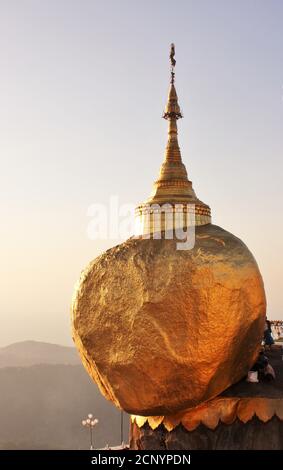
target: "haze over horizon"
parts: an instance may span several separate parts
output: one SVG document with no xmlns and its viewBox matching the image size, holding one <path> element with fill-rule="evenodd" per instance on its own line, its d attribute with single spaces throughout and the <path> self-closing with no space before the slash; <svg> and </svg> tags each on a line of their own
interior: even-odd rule
<svg viewBox="0 0 283 470">
<path fill-rule="evenodd" d="M 171 41 L 176 45 L 176 87 L 184 117 L 179 123 L 179 142 L 184 163 L 199 198 L 211 206 L 213 221 L 243 240 L 255 256 L 264 279 L 268 305 L 267 314 L 270 319 L 283 319 L 283 303 L 281 281 L 283 275 L 282 224 L 283 74 L 282 50 L 283 38 L 283 3 L 276 0 L 202 1 L 156 1 L 104 0 L 60 1 L 11 0 L 0 5 L 1 108 L 0 113 L 1 200 L 2 234 L 0 275 L 2 284 L 0 347 L 19 341 L 33 340 L 72 345 L 69 313 L 74 284 L 87 263 L 103 251 L 122 240 L 90 240 L 87 236 L 89 206 L 94 203 L 108 204 L 111 195 L 117 195 L 121 203 L 140 203 L 148 197 L 164 155 L 167 128 L 161 117 L 166 101 L 169 82 L 169 50 Z"/>
</svg>

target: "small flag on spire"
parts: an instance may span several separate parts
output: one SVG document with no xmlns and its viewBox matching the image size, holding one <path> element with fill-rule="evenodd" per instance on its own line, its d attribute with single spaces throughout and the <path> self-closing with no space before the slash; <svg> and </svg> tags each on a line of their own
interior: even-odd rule
<svg viewBox="0 0 283 470">
<path fill-rule="evenodd" d="M 171 46 L 170 55 L 171 65 L 173 68 L 176 64 L 176 60 L 174 59 L 175 53 L 175 46 L 172 42 Z"/>
</svg>

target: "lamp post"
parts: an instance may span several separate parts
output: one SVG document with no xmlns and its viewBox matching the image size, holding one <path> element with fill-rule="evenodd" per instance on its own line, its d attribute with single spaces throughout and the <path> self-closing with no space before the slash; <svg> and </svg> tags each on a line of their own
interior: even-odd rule
<svg viewBox="0 0 283 470">
<path fill-rule="evenodd" d="M 92 414 L 88 414 L 88 416 L 86 419 L 82 420 L 82 424 L 84 427 L 88 427 L 90 432 L 90 450 L 93 450 L 93 428 L 98 424 L 99 420 L 95 418 L 94 419 Z"/>
</svg>

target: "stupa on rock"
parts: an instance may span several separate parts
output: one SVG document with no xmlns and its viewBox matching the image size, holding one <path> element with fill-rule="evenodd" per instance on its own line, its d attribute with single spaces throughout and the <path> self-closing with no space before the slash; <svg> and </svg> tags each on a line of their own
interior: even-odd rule
<svg viewBox="0 0 283 470">
<path fill-rule="evenodd" d="M 197 225 L 195 226 L 205 225 L 211 222 L 211 214 L 210 207 L 198 199 L 193 188 L 192 183 L 188 178 L 186 167 L 183 163 L 178 142 L 178 134 L 177 121 L 183 117 L 181 112 L 175 87 L 175 74 L 174 69 L 176 62 L 174 58 L 175 52 L 175 48 L 172 43 L 170 56 L 171 60 L 171 79 L 167 103 L 162 117 L 168 121 L 168 139 L 166 148 L 164 161 L 161 166 L 158 179 L 154 184 L 152 193 L 146 202 L 138 206 L 136 210 L 137 226 L 140 234 L 152 233 L 159 230 L 169 230 L 178 226 Z M 159 211 L 161 219 L 153 216 Z M 166 218 L 165 214 L 172 214 L 173 215 Z"/>
<path fill-rule="evenodd" d="M 260 346 L 264 325 L 266 306 L 263 282 L 255 259 L 244 243 L 232 234 L 212 224 L 209 206 L 197 198 L 182 160 L 177 137 L 177 121 L 182 117 L 174 84 L 175 48 L 171 46 L 171 80 L 168 99 L 164 114 L 169 126 L 165 157 L 151 197 L 136 209 L 140 236 L 131 238 L 120 245 L 112 248 L 91 262 L 82 273 L 74 294 L 72 309 L 73 337 L 86 369 L 99 387 L 103 395 L 118 407 L 139 416 L 167 416 L 199 405 L 223 392 L 227 387 L 243 378 L 256 359 Z M 154 214 L 163 216 L 158 230 L 162 232 L 178 227 L 194 226 L 195 244 L 188 250 L 176 250 L 176 238 L 142 236 L 155 234 Z M 167 211 L 173 216 L 166 219 Z"/>
</svg>

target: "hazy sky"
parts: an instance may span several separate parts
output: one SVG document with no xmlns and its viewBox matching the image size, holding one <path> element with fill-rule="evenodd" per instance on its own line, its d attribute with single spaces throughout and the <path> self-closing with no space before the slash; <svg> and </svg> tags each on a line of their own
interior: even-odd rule
<svg viewBox="0 0 283 470">
<path fill-rule="evenodd" d="M 179 138 L 184 162 L 198 196 L 212 207 L 213 222 L 241 237 L 255 255 L 265 281 L 269 318 L 283 318 L 282 186 L 283 72 L 283 2 L 279 0 L 174 0 L 102 0 L 0 0 L 0 58 L 1 258 L 1 315 L 0 346 L 19 340 L 33 339 L 70 344 L 69 309 L 74 284 L 84 266 L 106 248 L 118 242 L 114 240 L 91 241 L 87 237 L 87 209 L 93 203 L 108 203 L 110 195 L 118 195 L 121 202 L 139 203 L 148 197 L 163 157 L 166 138 L 166 123 L 161 118 L 167 95 L 169 75 L 168 57 L 170 42 L 176 43 L 176 86 L 185 118 L 179 123 Z"/>
</svg>

